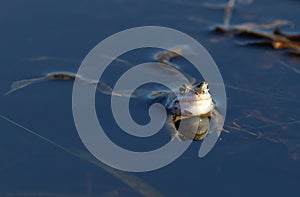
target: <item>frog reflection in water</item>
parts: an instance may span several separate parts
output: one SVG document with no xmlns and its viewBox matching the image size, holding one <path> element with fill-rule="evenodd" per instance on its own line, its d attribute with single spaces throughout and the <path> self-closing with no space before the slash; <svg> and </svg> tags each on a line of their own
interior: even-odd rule
<svg viewBox="0 0 300 197">
<path fill-rule="evenodd" d="M 172 139 L 176 138 L 181 141 L 186 140 L 193 140 L 197 141 L 201 140 L 208 135 L 210 128 L 210 124 L 212 123 L 219 133 L 223 129 L 221 125 L 223 118 L 215 108 L 215 104 L 209 92 L 208 82 L 202 82 L 199 84 L 193 86 L 183 85 L 178 88 L 177 92 L 167 91 L 153 91 L 149 96 L 149 91 L 136 95 L 127 94 L 124 92 L 114 92 L 111 87 L 105 83 L 87 79 L 79 75 L 67 72 L 56 72 L 54 73 L 50 73 L 43 77 L 36 78 L 17 81 L 12 84 L 11 89 L 5 94 L 10 94 L 25 87 L 34 83 L 49 80 L 73 80 L 77 79 L 88 84 L 97 86 L 97 90 L 105 94 L 116 96 L 136 97 L 140 96 L 144 97 L 146 94 L 148 99 L 154 100 L 158 100 L 158 98 L 165 107 L 168 113 L 168 119 L 166 123 L 167 128 L 171 135 Z M 177 49 L 161 53 L 156 57 L 161 63 L 163 69 L 170 71 L 179 70 L 174 68 L 169 62 L 169 60 L 176 56 L 180 55 L 181 51 Z"/>
</svg>

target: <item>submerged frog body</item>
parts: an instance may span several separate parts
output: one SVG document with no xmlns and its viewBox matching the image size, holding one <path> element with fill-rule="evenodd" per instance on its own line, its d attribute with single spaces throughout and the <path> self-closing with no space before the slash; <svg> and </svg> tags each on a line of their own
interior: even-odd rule
<svg viewBox="0 0 300 197">
<path fill-rule="evenodd" d="M 192 117 L 175 121 L 174 124 L 177 131 L 177 136 L 175 132 L 175 136 L 181 140 L 190 140 L 199 141 L 206 137 L 209 131 L 210 127 L 210 117 L 209 117 L 196 116 Z M 195 128 L 196 132 L 192 132 L 191 130 Z"/>
</svg>

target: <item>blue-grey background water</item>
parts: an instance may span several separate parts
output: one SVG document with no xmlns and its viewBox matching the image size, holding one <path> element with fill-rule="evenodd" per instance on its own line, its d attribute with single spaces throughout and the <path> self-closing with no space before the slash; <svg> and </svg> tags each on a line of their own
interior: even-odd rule
<svg viewBox="0 0 300 197">
<path fill-rule="evenodd" d="M 124 1 L 120 0 L 104 1 L 37 1 L 1 0 L 0 5 L 0 49 L 1 55 L 0 92 L 4 94 L 9 88 L 13 81 L 43 76 L 49 72 L 60 71 L 76 72 L 82 60 L 93 47 L 108 36 L 131 27 L 150 25 L 166 26 L 177 29 L 188 34 L 200 42 L 209 52 L 217 64 L 226 84 L 236 88 L 227 88 L 228 106 L 226 124 L 238 123 L 240 127 L 253 131 L 254 135 L 228 128 L 230 133 L 222 132 L 221 139 L 207 156 L 200 159 L 197 155 L 200 144 L 196 142 L 175 162 L 161 169 L 152 172 L 132 174 L 143 180 L 165 196 L 300 196 L 300 143 L 299 124 L 285 124 L 299 119 L 299 73 L 292 68 L 299 69 L 299 58 L 288 56 L 281 51 L 275 51 L 270 48 L 243 47 L 236 44 L 237 39 L 229 35 L 217 34 L 208 31 L 211 26 L 222 23 L 224 11 L 216 9 L 209 9 L 202 6 L 200 1 L 178 1 L 174 0 L 148 1 L 142 0 Z M 47 196 L 95 196 L 141 196 L 142 194 L 100 168 L 84 160 L 79 159 L 7 122 L 0 119 L 1 136 L 0 141 L 0 196 Z M 0 113 L 72 150 L 87 152 L 77 134 L 72 115 L 72 82 L 60 81 L 56 82 L 50 81 L 33 85 L 7 96 L 0 96 Z M 294 25 L 283 29 L 292 32 L 300 32 L 300 19 L 297 15 L 299 11 L 300 2 L 295 0 L 280 1 L 261 0 L 248 4 L 242 3 L 234 10 L 231 23 L 235 24 L 245 22 L 268 23 L 278 19 L 291 21 Z M 116 134 L 119 130 L 112 118 L 109 103 L 109 96 L 97 95 L 97 113 L 103 119 L 111 137 L 121 145 L 142 150 L 160 146 L 165 143 L 165 134 L 150 143 L 131 139 L 121 134 Z M 147 49 L 127 54 L 126 59 L 133 64 L 150 61 L 159 49 Z M 147 111 L 147 105 L 133 101 L 132 106 L 137 113 L 136 122 L 146 123 L 150 117 L 141 118 Z M 118 62 L 111 72 L 118 76 L 129 66 Z M 183 70 L 193 76 L 193 70 L 187 65 L 180 65 Z M 107 75 L 104 79 L 109 80 L 115 77 Z M 290 67 L 286 66 L 279 61 L 285 61 Z M 220 4 L 226 1 L 212 1 Z"/>
</svg>

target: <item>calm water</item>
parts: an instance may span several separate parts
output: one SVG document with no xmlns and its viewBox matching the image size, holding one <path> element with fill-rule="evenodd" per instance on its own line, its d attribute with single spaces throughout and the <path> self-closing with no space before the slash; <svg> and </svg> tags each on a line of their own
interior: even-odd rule
<svg viewBox="0 0 300 197">
<path fill-rule="evenodd" d="M 222 133 L 221 139 L 210 153 L 205 158 L 199 159 L 197 155 L 200 144 L 194 142 L 181 157 L 170 165 L 156 171 L 145 173 L 134 173 L 133 175 L 143 180 L 165 196 L 299 196 L 300 192 L 300 124 L 285 124 L 299 119 L 299 73 L 283 65 L 279 59 L 299 70 L 299 59 L 268 48 L 244 47 L 236 45 L 235 41 L 244 39 L 210 32 L 208 27 L 223 22 L 223 11 L 204 8 L 199 1 L 173 1 L 169 0 L 157 1 L 92 1 L 88 3 L 78 0 L 61 2 L 57 1 L 9 1 L 1 0 L 0 5 L 0 50 L 1 54 L 0 93 L 6 93 L 13 81 L 38 77 L 52 71 L 67 71 L 76 72 L 82 60 L 94 46 L 111 34 L 133 27 L 147 25 L 157 25 L 175 28 L 192 36 L 205 46 L 216 62 L 226 84 L 236 87 L 227 89 L 228 107 L 226 125 L 231 126 L 234 121 L 244 128 L 254 132 L 256 136 L 228 128 L 231 133 Z M 142 196 L 142 195 L 99 167 L 81 159 L 77 158 L 5 121 L 0 119 L 1 136 L 0 141 L 0 196 L 39 196 L 45 196 L 46 192 L 52 196 Z M 9 96 L 0 96 L 0 113 L 73 150 L 86 152 L 77 134 L 73 121 L 71 104 L 72 82 L 46 82 L 30 86 Z M 295 0 L 279 1 L 262 0 L 247 4 L 240 4 L 233 14 L 232 23 L 250 22 L 266 23 L 279 19 L 292 21 L 294 26 L 284 29 L 293 32 L 300 32 L 300 18 L 296 15 L 299 11 L 300 2 Z M 97 95 L 97 114 L 105 119 L 107 129 L 115 132 L 119 130 L 115 124 L 111 123 L 112 117 L 109 107 L 109 96 Z M 129 148 L 137 148 L 141 150 L 159 146 L 164 143 L 157 140 L 151 143 L 146 143 L 133 139 L 128 139 L 120 134 L 108 134 L 118 143 Z M 126 54 L 126 59 L 134 64 L 152 60 L 156 49 L 147 49 Z M 133 102 L 133 106 L 139 115 L 147 112 L 147 108 L 143 103 Z M 110 72 L 114 72 L 114 77 L 118 77 L 126 68 L 119 69 L 117 63 Z M 193 70 L 187 65 L 181 65 L 183 70 L 193 75 Z M 105 81 L 114 82 L 109 76 L 104 76 Z M 147 117 L 136 122 L 147 123 Z"/>
</svg>

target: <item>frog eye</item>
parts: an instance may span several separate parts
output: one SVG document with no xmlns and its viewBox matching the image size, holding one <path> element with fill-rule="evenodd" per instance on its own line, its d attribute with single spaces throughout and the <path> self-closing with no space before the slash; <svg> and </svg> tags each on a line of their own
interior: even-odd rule
<svg viewBox="0 0 300 197">
<path fill-rule="evenodd" d="M 185 94 L 187 89 L 186 86 L 183 85 L 183 86 L 179 88 L 179 92 L 182 94 Z"/>
<path fill-rule="evenodd" d="M 205 82 L 201 82 L 198 86 L 198 88 L 202 89 L 201 88 L 205 85 Z"/>
<path fill-rule="evenodd" d="M 209 89 L 209 86 L 207 82 L 202 82 L 200 86 L 200 88 L 205 89 Z"/>
</svg>

